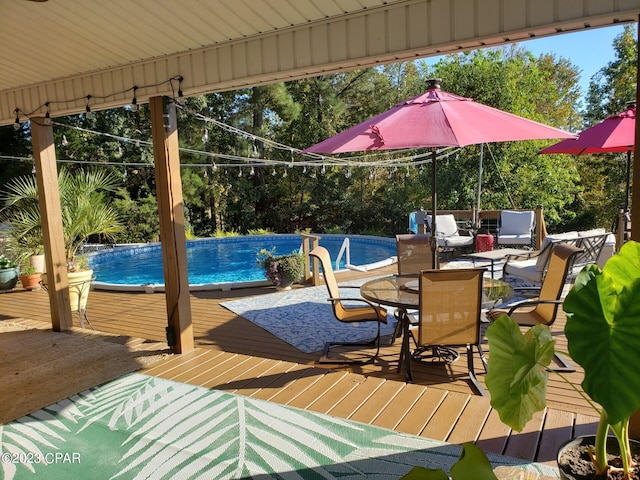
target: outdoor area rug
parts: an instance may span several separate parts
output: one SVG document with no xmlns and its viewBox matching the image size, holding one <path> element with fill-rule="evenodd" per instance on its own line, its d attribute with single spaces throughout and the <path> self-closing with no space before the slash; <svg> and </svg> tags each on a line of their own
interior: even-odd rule
<svg viewBox="0 0 640 480">
<path fill-rule="evenodd" d="M 0 427 L 3 478 L 10 480 L 40 478 L 65 480 L 71 478 L 112 479 L 179 479 L 198 478 L 221 479 L 253 478 L 398 479 L 415 465 L 448 469 L 458 459 L 460 447 L 428 439 L 243 396 L 139 374 L 132 373 L 86 391 Z M 493 466 L 523 464 L 522 468 L 556 477 L 557 470 L 547 466 L 522 462 L 508 457 L 489 455 Z"/>
<path fill-rule="evenodd" d="M 305 353 L 319 352 L 327 341 L 344 342 L 357 342 L 375 338 L 377 330 L 376 322 L 369 322 L 349 324 L 339 322 L 334 316 L 325 285 L 295 289 L 220 303 L 226 308 L 259 326 Z M 381 325 L 381 335 L 389 335 L 393 333 L 395 322 L 392 309 L 388 309 L 387 325 Z M 340 294 L 345 297 L 359 297 L 359 289 L 343 288 Z M 352 304 L 362 306 L 366 304 L 359 302 Z M 345 301 L 347 305 L 351 302 Z"/>
</svg>

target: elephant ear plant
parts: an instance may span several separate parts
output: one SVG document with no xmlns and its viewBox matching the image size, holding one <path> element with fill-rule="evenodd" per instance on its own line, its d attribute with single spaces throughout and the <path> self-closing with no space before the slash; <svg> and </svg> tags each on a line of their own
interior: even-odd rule
<svg viewBox="0 0 640 480">
<path fill-rule="evenodd" d="M 600 419 L 596 435 L 595 449 L 591 454 L 595 473 L 603 475 L 611 468 L 607 461 L 606 438 L 610 429 L 616 437 L 620 447 L 624 478 L 629 478 L 632 465 L 629 438 L 629 418 L 640 406 L 640 242 L 629 241 L 601 269 L 595 265 L 589 265 L 580 272 L 572 289 L 565 299 L 563 308 L 567 315 L 565 331 L 570 357 L 584 369 L 584 379 L 581 385 L 590 402 L 599 413 Z M 555 354 L 554 343 L 548 327 L 541 325 L 534 326 L 524 334 L 513 320 L 504 314 L 488 328 L 486 334 L 489 341 L 490 358 L 486 384 L 491 396 L 491 404 L 498 412 L 502 421 L 519 432 L 537 411 L 544 409 L 550 362 Z"/>
</svg>

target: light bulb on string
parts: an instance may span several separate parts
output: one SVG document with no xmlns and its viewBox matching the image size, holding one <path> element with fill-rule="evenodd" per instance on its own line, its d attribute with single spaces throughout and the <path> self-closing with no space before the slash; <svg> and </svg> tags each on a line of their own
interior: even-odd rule
<svg viewBox="0 0 640 480">
<path fill-rule="evenodd" d="M 410 177 L 410 171 L 408 165 L 406 168 L 406 176 L 407 178 Z"/>
<path fill-rule="evenodd" d="M 316 169 L 313 169 L 310 176 L 311 176 L 312 179 L 315 179 L 317 174 L 316 173 Z"/>
<path fill-rule="evenodd" d="M 14 130 L 19 130 L 21 126 L 20 121 L 19 115 L 19 111 L 16 107 L 15 111 L 16 117 L 14 123 Z"/>
<path fill-rule="evenodd" d="M 322 166 L 321 173 L 323 176 L 326 172 L 326 169 L 324 164 Z"/>
<path fill-rule="evenodd" d="M 287 170 L 285 170 L 287 169 L 283 170 L 283 173 L 282 178 L 287 178 L 288 174 L 287 175 Z"/>
<path fill-rule="evenodd" d="M 272 176 L 276 176 L 277 174 L 275 167 L 274 167 L 272 171 Z"/>
<path fill-rule="evenodd" d="M 215 171 L 217 170 L 217 165 L 214 161 L 212 165 L 212 170 Z"/>
<path fill-rule="evenodd" d="M 68 141 L 66 135 L 63 134 L 61 144 L 66 147 L 68 145 Z"/>
<path fill-rule="evenodd" d="M 243 168 L 239 168 L 238 177 L 239 178 L 241 178 L 243 176 L 242 169 Z"/>
<path fill-rule="evenodd" d="M 138 111 L 138 105 L 137 101 L 136 92 L 138 88 L 139 87 L 135 86 L 133 88 L 133 96 L 130 107 L 131 111 L 136 112 Z"/>
<path fill-rule="evenodd" d="M 35 163 L 33 163 L 32 170 L 31 174 L 32 172 L 32 174 L 36 174 L 36 168 Z"/>
<path fill-rule="evenodd" d="M 91 120 L 93 117 L 94 116 L 89 104 L 90 98 L 91 100 L 91 95 L 87 95 L 86 100 L 87 98 L 87 101 L 85 109 L 85 117 L 87 120 Z"/>
<path fill-rule="evenodd" d="M 250 176 L 254 176 L 255 172 L 253 165 L 250 170 Z"/>
<path fill-rule="evenodd" d="M 301 173 L 305 174 L 307 171 L 306 164 L 303 168 L 303 172 Z"/>
<path fill-rule="evenodd" d="M 47 125 L 51 125 L 51 119 L 49 109 L 49 102 L 45 102 L 46 110 L 44 121 L 44 124 Z"/>
<path fill-rule="evenodd" d="M 205 128 L 201 139 L 204 144 L 208 143 L 209 139 L 209 137 L 208 130 Z"/>
</svg>

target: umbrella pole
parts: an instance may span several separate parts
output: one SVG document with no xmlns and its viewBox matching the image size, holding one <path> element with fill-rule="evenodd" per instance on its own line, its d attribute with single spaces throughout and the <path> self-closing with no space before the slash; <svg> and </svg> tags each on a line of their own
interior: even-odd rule
<svg viewBox="0 0 640 480">
<path fill-rule="evenodd" d="M 483 149 L 484 145 L 483 142 L 480 146 L 479 166 L 478 173 L 478 187 L 477 192 L 476 211 L 476 215 L 474 219 L 473 218 L 474 224 L 474 228 L 479 228 L 480 224 L 480 218 L 481 198 L 482 184 L 483 162 Z"/>
<path fill-rule="evenodd" d="M 438 248 L 436 235 L 437 201 L 436 176 L 436 165 L 437 149 L 432 147 L 431 181 L 432 187 L 431 231 L 432 257 L 432 265 L 434 269 L 439 269 L 439 263 Z"/>
<path fill-rule="evenodd" d="M 627 149 L 626 172 L 626 184 L 625 207 L 625 213 L 627 213 L 629 208 L 630 185 L 630 180 L 631 158 L 631 149 Z"/>
</svg>

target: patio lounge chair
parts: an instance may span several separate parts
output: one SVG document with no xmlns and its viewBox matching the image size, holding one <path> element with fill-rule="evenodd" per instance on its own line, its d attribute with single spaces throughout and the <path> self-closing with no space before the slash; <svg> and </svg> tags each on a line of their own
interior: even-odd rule
<svg viewBox="0 0 640 480">
<path fill-rule="evenodd" d="M 551 252 L 547 272 L 541 287 L 538 297 L 522 301 L 506 308 L 492 308 L 487 313 L 488 320 L 493 321 L 503 314 L 507 314 L 521 326 L 531 326 L 539 324 L 550 326 L 555 322 L 559 305 L 563 304 L 562 294 L 572 263 L 576 256 L 581 253 L 582 249 L 566 243 L 557 243 Z M 558 371 L 575 371 L 574 367 L 561 355 L 555 354 L 561 366 L 554 369 Z"/>
<path fill-rule="evenodd" d="M 477 349 L 486 371 L 487 366 L 480 343 L 481 310 L 483 287 L 483 275 L 486 269 L 476 268 L 472 269 L 436 270 L 423 271 L 419 277 L 419 322 L 416 336 L 415 327 L 411 327 L 412 335 L 418 348 L 411 354 L 414 359 L 424 361 L 447 361 L 448 352 L 453 352 L 456 359 L 457 352 L 449 347 L 466 347 L 469 377 L 473 386 L 481 395 L 486 396 L 486 392 L 476 378 L 473 359 L 473 346 Z"/>
<path fill-rule="evenodd" d="M 567 275 L 569 279 L 575 278 L 581 269 L 588 264 L 596 264 L 603 266 L 608 257 L 605 250 L 611 234 L 601 229 L 581 232 L 568 232 L 546 236 L 543 241 L 539 252 L 525 252 L 521 255 L 507 255 L 503 270 L 503 279 L 515 278 L 533 283 L 541 283 L 546 276 L 552 251 L 560 244 L 567 244 L 575 246 L 581 250 L 573 259 Z"/>
<path fill-rule="evenodd" d="M 358 287 L 339 287 L 332 268 L 329 252 L 323 247 L 319 246 L 310 251 L 310 255 L 318 259 L 321 265 L 325 284 L 327 288 L 335 317 L 338 321 L 347 323 L 368 322 L 377 322 L 377 335 L 373 340 L 362 342 L 327 342 L 317 363 L 366 364 L 375 362 L 380 350 L 380 331 L 381 323 L 387 323 L 387 310 L 360 297 L 353 297 L 349 298 L 340 296 L 340 288 L 360 288 Z M 335 346 L 353 346 L 376 347 L 375 354 L 365 359 L 348 360 L 329 357 L 330 349 Z M 353 302 L 360 302 L 366 304 L 363 306 L 344 305 L 344 301 Z"/>
<path fill-rule="evenodd" d="M 534 239 L 535 216 L 533 211 L 518 211 L 502 210 L 496 240 L 498 246 L 510 245 L 511 246 L 525 246 L 529 247 L 533 245 Z"/>
<path fill-rule="evenodd" d="M 436 230 L 435 234 L 437 245 L 442 251 L 452 251 L 458 249 L 469 248 L 473 248 L 474 244 L 474 237 L 470 235 L 460 235 L 455 218 L 452 214 L 448 214 L 444 215 L 436 215 Z M 426 218 L 429 229 L 432 230 L 432 216 L 427 214 Z"/>
</svg>

